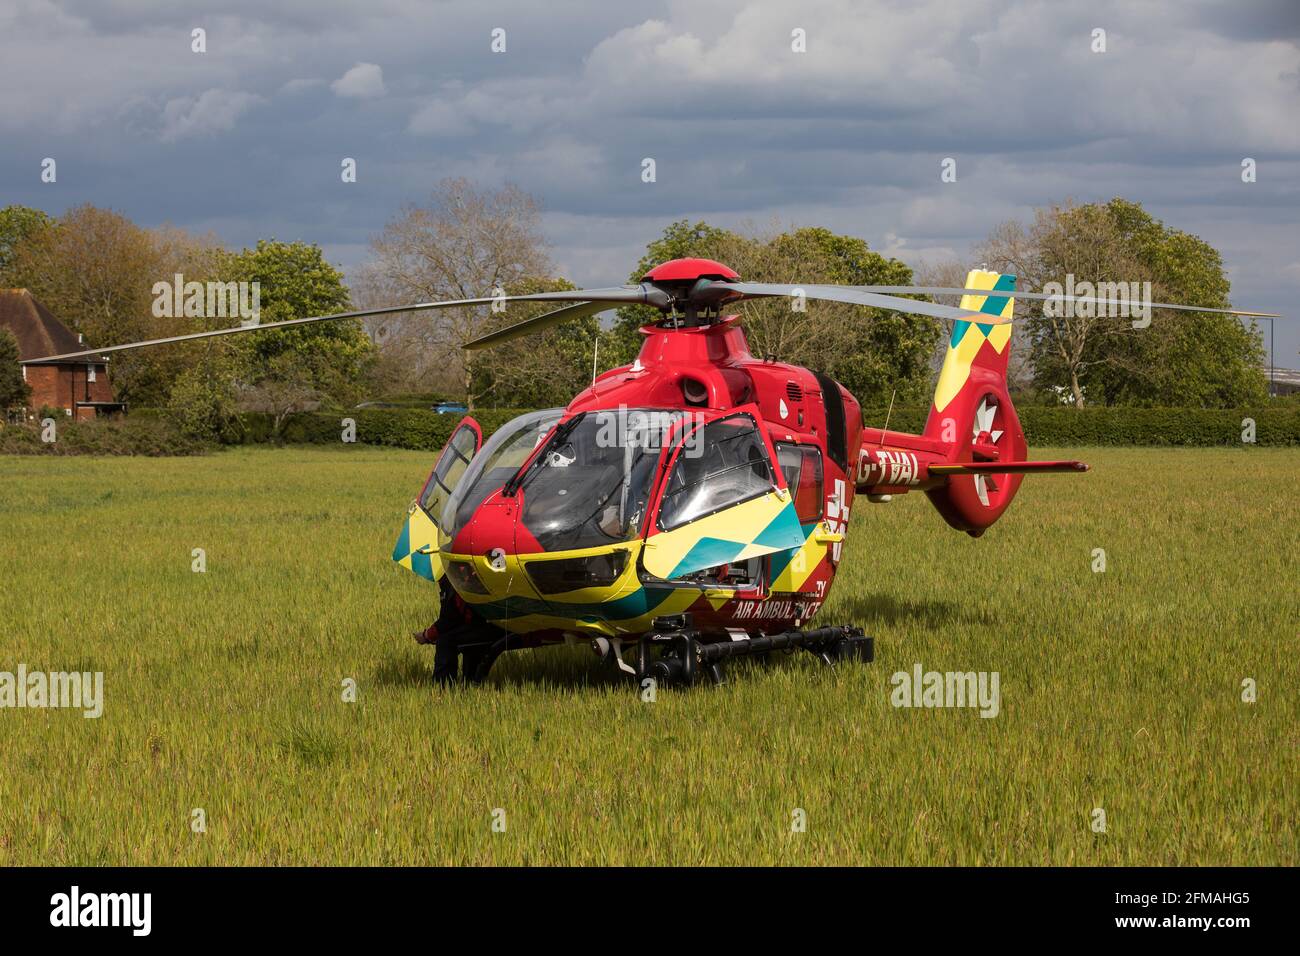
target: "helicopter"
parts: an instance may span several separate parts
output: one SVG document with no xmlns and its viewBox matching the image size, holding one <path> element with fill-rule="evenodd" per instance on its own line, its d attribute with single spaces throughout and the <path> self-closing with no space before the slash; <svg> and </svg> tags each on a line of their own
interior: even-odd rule
<svg viewBox="0 0 1300 956">
<path fill-rule="evenodd" d="M 683 257 L 655 266 L 634 286 L 420 303 L 207 331 L 56 356 L 64 359 L 179 341 L 342 319 L 513 302 L 570 303 L 464 343 L 465 349 L 485 348 L 620 305 L 651 305 L 663 317 L 639 329 L 644 339 L 635 362 L 602 372 L 566 406 L 522 414 L 487 437 L 472 414 L 459 421 L 408 510 L 392 553 L 393 562 L 439 587 L 439 620 L 415 638 L 435 648 L 434 677 L 482 682 L 501 653 L 521 648 L 585 642 L 616 672 L 641 684 L 722 683 L 728 659 L 803 648 L 825 663 L 874 659 L 874 639 L 852 624 L 813 625 L 841 566 L 850 517 L 860 500 L 877 503 L 923 491 L 948 526 L 976 538 L 1006 512 L 1026 475 L 1086 472 L 1083 461 L 1033 461 L 1006 383 L 1015 298 L 1117 306 L 1104 297 L 1017 292 L 1015 276 L 982 269 L 970 270 L 964 288 L 750 283 L 720 261 Z M 742 300 L 771 298 L 841 302 L 943 319 L 953 325 L 926 423 L 920 435 L 864 425 L 861 405 L 846 388 L 823 373 L 750 353 L 739 316 L 725 311 Z M 1247 315 L 1262 313 L 1150 302 L 1154 308 Z M 961 295 L 956 307 L 905 296 Z"/>
</svg>

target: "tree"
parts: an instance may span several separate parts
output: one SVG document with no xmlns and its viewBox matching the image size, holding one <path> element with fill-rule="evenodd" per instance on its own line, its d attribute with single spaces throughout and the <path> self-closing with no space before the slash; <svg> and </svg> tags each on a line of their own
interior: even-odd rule
<svg viewBox="0 0 1300 956">
<path fill-rule="evenodd" d="M 998 271 L 1016 275 L 1021 290 L 1037 292 L 1053 281 L 1064 287 L 1069 279 L 1093 281 L 1145 281 L 1113 223 L 1097 206 L 1039 208 L 1031 227 L 1012 220 L 998 225 L 976 253 Z M 1016 300 L 1017 317 L 1028 338 L 1037 384 L 1049 390 L 1066 390 L 1076 407 L 1083 407 L 1090 374 L 1097 364 L 1118 354 L 1103 340 L 1134 333 L 1131 320 L 1107 316 L 1103 310 L 1062 306 L 1047 308 L 1040 302 Z"/>
<path fill-rule="evenodd" d="M 18 344 L 16 337 L 9 329 L 0 329 L 0 414 L 12 407 L 25 405 L 30 395 L 30 388 L 23 377 Z"/>
<path fill-rule="evenodd" d="M 943 327 L 933 318 L 845 304 L 808 301 L 805 313 L 794 310 L 791 302 L 757 300 L 742 304 L 751 343 L 757 354 L 775 354 L 785 360 L 823 370 L 846 386 L 866 405 L 887 404 L 895 393 L 899 402 L 917 401 L 927 396 L 931 387 L 930 358 Z M 755 247 L 751 246 L 752 257 L 732 256 L 742 276 L 762 276 L 754 281 L 819 284 L 907 286 L 912 282 L 912 270 L 900 261 L 873 253 L 863 239 L 835 234 L 822 227 L 810 227 L 782 233 Z"/>
<path fill-rule="evenodd" d="M 1119 340 L 1120 360 L 1100 366 L 1096 378 L 1097 390 L 1107 403 L 1236 407 L 1265 400 L 1267 394 L 1262 337 L 1255 321 L 1246 326 L 1236 317 L 1221 314 L 1156 311 L 1149 326 L 1139 334 Z M 1230 287 L 1219 251 L 1198 237 L 1166 226 L 1136 204 L 1116 197 L 1103 207 L 1142 270 L 1153 277 L 1153 299 L 1223 308 L 1230 307 Z"/>
<path fill-rule="evenodd" d="M 597 343 L 603 339 L 598 319 L 594 316 L 580 320 L 570 320 L 537 333 L 484 350 L 473 366 L 472 392 L 476 400 L 499 406 L 528 407 L 565 406 L 576 393 L 591 384 Z M 516 303 L 504 312 L 489 315 L 482 332 L 507 326 L 560 307 L 557 303 Z M 563 279 L 530 279 L 506 288 L 510 295 L 574 289 L 573 283 Z"/>
<path fill-rule="evenodd" d="M 407 302 L 490 297 L 500 290 L 520 288 L 549 278 L 551 267 L 540 231 L 538 202 L 511 184 L 495 190 L 478 190 L 465 179 L 442 180 L 427 205 L 407 205 L 372 242 L 373 259 L 365 271 L 366 305 L 395 305 Z M 385 353 L 400 349 L 416 369 L 415 382 L 440 372 L 454 376 L 472 408 L 480 397 L 475 389 L 491 379 L 475 376 L 475 355 L 462 353 L 461 345 L 503 317 L 484 306 L 378 318 L 368 323 Z M 533 309 L 512 303 L 504 313 L 513 321 L 531 314 Z"/>
<path fill-rule="evenodd" d="M 1077 408 L 1086 403 L 1229 407 L 1261 400 L 1266 390 L 1261 368 L 1262 351 L 1257 330 L 1225 315 L 1156 311 L 1149 322 L 1098 308 L 1057 306 L 1045 309 L 1043 303 L 1017 301 L 1017 313 L 1025 318 L 1037 384 L 1046 389 L 1067 391 Z M 1226 308 L 1229 288 L 1219 253 L 1200 238 L 1164 226 L 1136 204 L 1118 198 L 1104 204 L 1054 206 L 1038 210 L 1031 226 L 1009 221 L 996 228 L 978 251 L 996 269 L 1017 274 L 1024 291 L 1042 291 L 1046 283 L 1091 282 L 1103 296 L 1114 283 L 1150 283 L 1150 299 Z"/>
<path fill-rule="evenodd" d="M 178 272 L 187 280 L 204 281 L 214 275 L 220 248 L 210 237 L 197 237 L 178 229 L 147 230 L 118 213 L 86 204 L 74 207 L 46 226 L 31 231 L 13 247 L 4 276 L 9 285 L 25 287 L 92 347 L 186 333 L 211 327 L 206 318 L 155 315 L 153 287 L 161 280 L 170 283 Z M 140 405 L 162 404 L 179 374 L 201 353 L 193 343 L 164 348 L 122 352 L 114 356 L 111 373 L 118 398 Z"/>
<path fill-rule="evenodd" d="M 6 278 L 8 268 L 17 247 L 34 235 L 52 224 L 51 218 L 41 210 L 17 205 L 11 205 L 0 209 L 0 285 L 12 285 Z"/>
<path fill-rule="evenodd" d="M 266 390 L 281 372 L 287 376 L 281 392 L 305 387 L 322 397 L 331 396 L 344 403 L 353 401 L 374 356 L 374 346 L 358 320 L 338 320 L 242 336 L 244 366 L 239 377 L 244 387 Z M 312 243 L 259 240 L 256 247 L 221 257 L 220 270 L 222 281 L 257 283 L 260 301 L 260 322 L 265 323 L 350 311 L 351 298 L 340 271 L 325 261 L 321 249 Z"/>
<path fill-rule="evenodd" d="M 216 339 L 210 339 L 200 343 L 206 354 L 183 370 L 172 385 L 166 404 L 182 433 L 188 437 L 211 442 L 232 440 L 240 433 L 240 423 L 237 416 L 237 379 L 243 367 L 243 357 Z"/>
<path fill-rule="evenodd" d="M 239 397 L 238 404 L 241 410 L 266 413 L 272 415 L 272 438 L 278 441 L 284 424 L 290 415 L 319 408 L 326 396 L 319 383 L 328 377 L 328 370 L 319 368 L 313 358 L 298 352 L 290 351 L 271 357 L 254 383 L 245 387 Z"/>
<path fill-rule="evenodd" d="M 757 355 L 773 354 L 786 361 L 823 371 L 842 382 L 866 405 L 887 403 L 896 392 L 899 402 L 923 398 L 930 385 L 930 358 L 942 329 L 935 319 L 849 305 L 808 300 L 799 309 L 793 299 L 747 300 L 736 307 L 743 318 L 751 350 Z M 749 281 L 795 284 L 909 285 L 913 278 L 909 266 L 871 251 L 864 240 L 814 226 L 778 232 L 737 232 L 683 220 L 670 225 L 661 237 L 651 243 L 630 279 L 636 283 L 653 266 L 672 257 L 699 256 L 720 260 Z M 642 307 L 620 309 L 615 339 L 623 350 L 622 359 L 629 360 L 639 343 L 635 328 L 659 318 L 658 312 Z"/>
</svg>

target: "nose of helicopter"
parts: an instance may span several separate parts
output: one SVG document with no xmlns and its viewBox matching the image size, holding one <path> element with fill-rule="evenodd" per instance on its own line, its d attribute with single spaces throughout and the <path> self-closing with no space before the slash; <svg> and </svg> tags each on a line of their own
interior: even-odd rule
<svg viewBox="0 0 1300 956">
<path fill-rule="evenodd" d="M 444 555 L 449 581 L 463 598 L 473 603 L 514 599 L 535 601 L 540 599 L 523 568 L 519 555 L 519 535 L 528 533 L 520 528 L 518 502 L 513 498 L 498 498 L 482 503 L 457 534 Z"/>
<path fill-rule="evenodd" d="M 482 503 L 442 553 L 448 579 L 462 599 L 489 621 L 508 630 L 552 629 L 571 634 L 612 637 L 621 632 L 616 622 L 644 611 L 638 599 L 644 595 L 634 571 L 639 542 L 621 542 L 617 545 L 558 552 L 545 550 L 522 521 L 519 499 L 493 497 Z"/>
</svg>

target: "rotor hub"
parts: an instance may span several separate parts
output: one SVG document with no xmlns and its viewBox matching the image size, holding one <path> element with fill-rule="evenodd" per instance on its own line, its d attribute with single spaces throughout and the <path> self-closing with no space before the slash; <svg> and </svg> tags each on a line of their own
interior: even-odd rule
<svg viewBox="0 0 1300 956">
<path fill-rule="evenodd" d="M 713 324 L 721 317 L 723 305 L 741 296 L 728 285 L 740 279 L 738 274 L 723 263 L 703 258 L 683 258 L 664 262 L 645 274 L 641 283 L 659 293 L 656 301 L 647 301 L 665 313 L 664 326 L 672 328 L 693 327 Z"/>
<path fill-rule="evenodd" d="M 701 279 L 731 281 L 740 280 L 739 274 L 724 264 L 714 260 L 702 258 L 682 258 L 666 261 L 653 268 L 642 277 L 642 281 L 658 284 L 679 283 L 692 284 Z"/>
</svg>

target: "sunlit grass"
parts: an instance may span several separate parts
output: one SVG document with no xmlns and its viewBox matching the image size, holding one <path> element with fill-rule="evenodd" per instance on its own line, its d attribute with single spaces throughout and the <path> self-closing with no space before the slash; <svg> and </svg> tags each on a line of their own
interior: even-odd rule
<svg viewBox="0 0 1300 956">
<path fill-rule="evenodd" d="M 877 636 L 877 663 L 825 670 L 806 654 L 733 668 L 727 686 L 661 692 L 653 705 L 610 678 L 587 651 L 548 649 L 508 655 L 485 688 L 437 690 L 427 678 L 432 655 L 408 636 L 433 618 L 435 590 L 387 559 L 401 518 L 430 467 L 429 454 L 360 448 L 245 450 L 187 459 L 0 458 L 0 668 L 105 671 L 105 716 L 95 721 L 64 710 L 0 710 L 0 864 L 703 863 L 1296 864 L 1300 745 L 1297 450 L 1072 450 L 1095 465 L 1088 475 L 1029 478 L 1007 517 L 978 542 L 948 529 L 921 496 L 856 505 L 844 569 L 819 622 L 860 624 Z M 893 709 L 889 675 L 919 662 L 928 670 L 999 671 L 1002 713 L 984 720 L 972 709 Z M 207 573 L 191 572 L 192 548 L 206 549 Z M 1258 702 L 1242 703 L 1242 679 L 1257 681 Z M 807 812 L 807 833 L 790 832 L 794 808 Z M 342 702 L 342 680 L 357 680 L 358 702 Z M 207 833 L 191 831 L 193 809 L 205 810 Z M 1107 833 L 1090 829 L 1096 807 L 1106 810 Z M 1107 571 L 1092 573 L 1093 549 L 1105 549 Z M 492 832 L 493 809 L 505 810 L 506 832 Z"/>
</svg>

